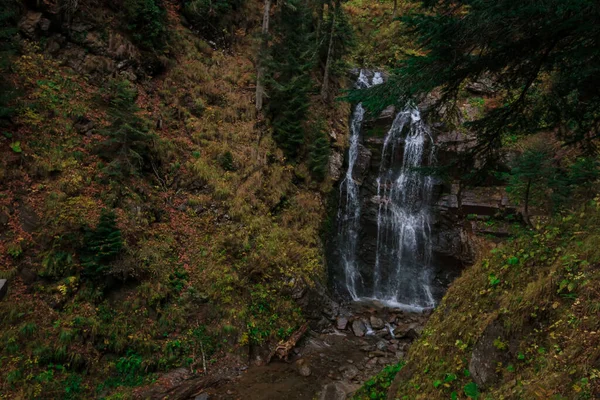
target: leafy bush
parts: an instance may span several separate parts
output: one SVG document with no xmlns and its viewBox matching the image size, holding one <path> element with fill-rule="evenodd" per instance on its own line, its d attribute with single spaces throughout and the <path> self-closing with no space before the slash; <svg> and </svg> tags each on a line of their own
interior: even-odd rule
<svg viewBox="0 0 600 400">
<path fill-rule="evenodd" d="M 356 392 L 353 398 L 355 400 L 371 399 L 374 400 L 385 400 L 387 397 L 387 393 L 396 375 L 405 364 L 402 362 L 398 364 L 386 366 L 381 372 L 365 382 L 361 388 Z"/>
</svg>

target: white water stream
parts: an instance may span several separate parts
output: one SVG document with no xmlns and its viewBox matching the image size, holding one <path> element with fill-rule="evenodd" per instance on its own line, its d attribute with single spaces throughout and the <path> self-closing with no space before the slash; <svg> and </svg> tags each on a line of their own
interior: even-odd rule
<svg viewBox="0 0 600 400">
<path fill-rule="evenodd" d="M 354 111 L 351 123 L 348 169 L 340 187 L 344 200 L 338 212 L 341 262 L 345 277 L 345 286 L 353 300 L 374 299 L 395 307 L 416 310 L 433 307 L 435 303 L 431 288 L 431 269 L 432 254 L 429 204 L 431 200 L 433 178 L 424 174 L 419 168 L 433 163 L 435 154 L 430 132 L 416 107 L 408 106 L 396 115 L 392 125 L 385 137 L 382 150 L 382 158 L 377 183 L 377 243 L 374 265 L 359 265 L 357 254 L 360 239 L 361 209 L 360 186 L 353 177 L 358 154 L 365 111 L 359 103 Z M 370 82 L 362 70 L 356 85 L 360 89 L 384 82 L 381 75 L 376 72 Z M 365 287 L 365 281 L 360 271 L 366 268 L 372 269 L 372 287 Z"/>
</svg>

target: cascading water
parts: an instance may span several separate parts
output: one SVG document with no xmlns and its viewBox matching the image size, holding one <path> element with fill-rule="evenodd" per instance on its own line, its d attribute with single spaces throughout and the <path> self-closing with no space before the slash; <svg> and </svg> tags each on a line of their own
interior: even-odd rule
<svg viewBox="0 0 600 400">
<path fill-rule="evenodd" d="M 358 156 L 360 136 L 365 112 L 360 102 L 355 108 L 350 125 L 350 144 L 348 152 L 348 168 L 345 177 L 340 186 L 341 197 L 345 202 L 339 209 L 338 214 L 341 258 L 341 262 L 345 276 L 345 285 L 350 295 L 354 300 L 358 300 L 357 285 L 360 275 L 357 264 L 356 253 L 360 223 L 361 210 L 359 196 L 359 187 L 353 176 L 355 166 Z M 363 89 L 384 82 L 380 73 L 375 73 L 371 82 L 361 69 L 356 85 L 357 88 Z"/>
<path fill-rule="evenodd" d="M 388 302 L 415 308 L 432 307 L 436 304 L 432 294 L 430 273 L 432 256 L 430 216 L 428 207 L 431 201 L 433 178 L 425 175 L 418 168 L 432 162 L 434 157 L 434 148 L 430 133 L 417 108 L 409 106 L 397 115 L 384 140 L 380 172 L 377 181 L 377 199 L 379 203 L 377 218 L 377 249 L 374 270 L 373 297 Z M 397 161 L 398 149 L 403 143 L 404 147 L 401 163 Z"/>
<path fill-rule="evenodd" d="M 410 106 L 397 114 L 383 142 L 382 157 L 377 182 L 377 196 L 372 200 L 378 203 L 376 252 L 373 265 L 362 265 L 366 262 L 357 258 L 361 227 L 361 205 L 360 186 L 354 177 L 365 111 L 359 103 L 354 111 L 351 123 L 350 144 L 348 155 L 348 169 L 340 187 L 342 201 L 338 212 L 339 230 L 338 242 L 341 266 L 345 276 L 345 287 L 353 300 L 368 298 L 375 299 L 400 308 L 419 309 L 433 307 L 435 303 L 431 287 L 431 270 L 432 254 L 429 204 L 432 196 L 433 178 L 423 174 L 419 167 L 431 164 L 434 160 L 434 147 L 429 130 L 416 107 Z M 382 76 L 376 72 L 370 83 L 366 75 L 361 71 L 356 86 L 361 89 L 383 82 Z"/>
</svg>

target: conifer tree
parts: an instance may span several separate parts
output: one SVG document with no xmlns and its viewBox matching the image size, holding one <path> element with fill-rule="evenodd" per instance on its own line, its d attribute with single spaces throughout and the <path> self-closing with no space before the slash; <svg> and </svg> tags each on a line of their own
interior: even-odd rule
<svg viewBox="0 0 600 400">
<path fill-rule="evenodd" d="M 466 82 L 488 77 L 495 85 L 496 93 L 501 96 L 498 107 L 489 110 L 470 127 L 478 133 L 479 143 L 473 150 L 491 160 L 501 144 L 504 135 L 534 133 L 543 130 L 556 130 L 562 134 L 567 143 L 585 143 L 593 147 L 593 139 L 600 136 L 600 3 L 595 0 L 556 0 L 538 1 L 502 0 L 424 0 L 417 11 L 402 18 L 407 30 L 415 34 L 421 51 L 407 58 L 384 85 L 372 88 L 365 94 L 356 93 L 350 96 L 352 101 L 364 100 L 364 104 L 373 109 L 381 109 L 391 103 L 404 103 L 410 99 L 419 99 L 436 89 L 440 88 L 439 110 L 453 110 L 461 90 Z"/>
<path fill-rule="evenodd" d="M 330 150 L 330 143 L 325 130 L 325 125 L 323 121 L 319 121 L 315 126 L 311 141 L 309 148 L 309 157 L 308 162 L 310 170 L 315 179 L 322 181 L 327 174 L 327 168 L 329 160 Z"/>
<path fill-rule="evenodd" d="M 16 90 L 4 77 L 4 73 L 8 70 L 10 63 L 10 58 L 13 54 L 15 49 L 14 38 L 17 33 L 17 24 L 19 9 L 16 2 L 9 0 L 0 0 L 0 127 L 6 124 L 13 112 L 13 108 L 10 104 L 16 95 Z"/>
<path fill-rule="evenodd" d="M 315 63 L 315 44 L 311 30 L 312 26 L 311 12 L 303 0 L 290 0 L 282 6 L 277 17 L 276 32 L 277 38 L 270 50 L 271 56 L 269 62 L 268 84 L 270 97 L 268 111 L 272 122 L 274 139 L 282 148 L 288 157 L 293 158 L 298 155 L 299 150 L 305 141 L 305 132 L 304 125 L 307 115 L 309 103 L 309 93 L 313 88 L 313 83 L 310 75 Z"/>
<path fill-rule="evenodd" d="M 330 90 L 329 85 L 331 76 L 334 76 L 338 72 L 339 64 L 354 45 L 354 35 L 353 30 L 346 16 L 339 0 L 336 0 L 333 4 L 329 4 L 328 11 L 329 9 L 328 17 L 326 22 L 327 40 L 321 41 L 320 56 L 324 63 L 324 68 L 323 83 L 321 89 L 321 96 L 324 101 L 329 99 Z"/>
<path fill-rule="evenodd" d="M 112 124 L 103 132 L 107 139 L 99 145 L 99 155 L 110 162 L 107 172 L 114 176 L 126 176 L 138 173 L 143 168 L 147 161 L 151 143 L 154 136 L 150 131 L 148 122 L 137 114 L 140 110 L 136 104 L 137 93 L 134 87 L 127 81 L 118 81 L 112 83 L 109 88 L 109 96 L 108 115 Z"/>
<path fill-rule="evenodd" d="M 84 274 L 92 279 L 96 279 L 106 274 L 111 264 L 118 256 L 121 252 L 124 246 L 122 235 L 116 224 L 116 217 L 113 211 L 103 210 L 98 224 L 95 229 L 87 229 L 84 235 L 84 246 L 81 252 L 81 258 L 84 268 Z"/>
</svg>

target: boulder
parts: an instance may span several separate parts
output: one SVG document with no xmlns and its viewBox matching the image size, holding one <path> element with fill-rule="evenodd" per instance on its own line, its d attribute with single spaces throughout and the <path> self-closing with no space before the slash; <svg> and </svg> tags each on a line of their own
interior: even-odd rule
<svg viewBox="0 0 600 400">
<path fill-rule="evenodd" d="M 359 371 L 357 367 L 353 365 L 349 364 L 342 367 L 341 368 L 343 377 L 347 380 L 351 380 L 355 378 L 359 373 Z"/>
<path fill-rule="evenodd" d="M 35 38 L 36 34 L 37 27 L 38 27 L 42 19 L 42 12 L 35 12 L 29 11 L 20 21 L 18 25 L 20 31 L 27 37 L 31 39 Z"/>
<path fill-rule="evenodd" d="M 361 386 L 350 384 L 350 383 L 338 381 L 329 384 L 324 387 L 318 400 L 345 400 Z"/>
<path fill-rule="evenodd" d="M 360 337 L 366 336 L 365 335 L 367 330 L 365 325 L 362 320 L 357 319 L 352 322 L 351 328 L 355 336 Z"/>
<path fill-rule="evenodd" d="M 496 371 L 498 363 L 507 363 L 511 360 L 510 353 L 516 352 L 517 344 L 515 340 L 509 341 L 508 348 L 503 350 L 498 349 L 494 344 L 495 340 L 506 337 L 506 333 L 502 325 L 497 320 L 488 325 L 474 346 L 469 363 L 469 371 L 474 381 L 483 388 L 487 387 L 495 383 L 500 377 Z"/>
<path fill-rule="evenodd" d="M 487 78 L 483 78 L 477 81 L 470 82 L 465 85 L 465 89 L 470 92 L 477 95 L 485 95 L 487 96 L 492 95 L 496 92 L 494 83 L 491 79 Z"/>
<path fill-rule="evenodd" d="M 370 318 L 370 323 L 373 329 L 382 329 L 386 326 L 385 325 L 384 321 L 380 318 L 377 317 L 373 315 Z"/>
<path fill-rule="evenodd" d="M 328 167 L 330 176 L 333 181 L 337 181 L 341 178 L 342 174 L 343 157 L 341 153 L 337 152 L 332 152 L 329 159 L 329 163 Z"/>
<path fill-rule="evenodd" d="M 8 289 L 8 283 L 6 279 L 0 279 L 0 300 L 1 300 L 6 296 Z"/>
<path fill-rule="evenodd" d="M 308 362 L 304 359 L 299 359 L 296 363 L 296 367 L 298 372 L 301 376 L 306 377 L 310 376 L 312 372 Z"/>
<path fill-rule="evenodd" d="M 363 145 L 359 143 L 358 146 L 358 152 L 356 161 L 354 166 L 353 173 L 353 178 L 358 182 L 363 182 L 370 165 L 372 153 L 368 148 Z"/>
<path fill-rule="evenodd" d="M 348 324 L 348 319 L 345 317 L 338 317 L 336 321 L 336 328 L 340 330 L 344 330 L 347 328 Z"/>
<path fill-rule="evenodd" d="M 400 323 L 394 330 L 394 336 L 397 338 L 402 338 L 415 339 L 419 337 L 423 329 L 422 325 L 415 323 L 405 324 L 407 323 Z"/>
<path fill-rule="evenodd" d="M 382 340 L 376 344 L 376 346 L 377 350 L 382 351 L 386 351 L 388 348 L 388 344 L 386 341 Z"/>
</svg>

